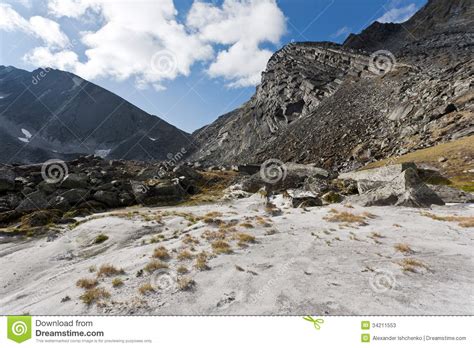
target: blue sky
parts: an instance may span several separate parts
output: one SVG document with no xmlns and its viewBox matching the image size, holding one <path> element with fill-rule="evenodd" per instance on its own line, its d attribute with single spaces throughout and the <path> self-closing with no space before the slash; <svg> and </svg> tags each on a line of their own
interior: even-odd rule
<svg viewBox="0 0 474 348">
<path fill-rule="evenodd" d="M 0 64 L 32 70 L 39 66 L 51 66 L 73 72 L 119 95 L 148 112 L 158 116 L 186 131 L 190 132 L 211 122 L 219 116 L 236 108 L 251 97 L 266 62 L 271 54 L 285 44 L 294 41 L 328 41 L 343 42 L 350 32 L 357 33 L 374 21 L 393 22 L 404 21 L 425 4 L 426 0 L 174 0 L 0 0 Z"/>
</svg>

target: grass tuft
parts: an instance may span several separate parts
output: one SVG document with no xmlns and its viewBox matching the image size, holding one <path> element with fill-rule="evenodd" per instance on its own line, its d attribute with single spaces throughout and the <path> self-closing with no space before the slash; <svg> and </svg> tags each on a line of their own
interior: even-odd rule
<svg viewBox="0 0 474 348">
<path fill-rule="evenodd" d="M 97 276 L 99 277 L 103 276 L 106 277 L 123 274 L 125 273 L 123 269 L 118 269 L 114 266 L 110 264 L 103 264 L 99 269 L 97 272 Z"/>
<path fill-rule="evenodd" d="M 83 279 L 79 279 L 76 283 L 76 286 L 85 289 L 91 289 L 97 286 L 98 284 L 98 282 L 96 278 L 81 278 Z"/>
<path fill-rule="evenodd" d="M 161 247 L 156 248 L 153 253 L 153 257 L 164 261 L 170 259 L 170 256 L 167 250 L 164 246 L 159 246 Z"/>
<path fill-rule="evenodd" d="M 110 293 L 106 290 L 105 289 L 100 287 L 99 288 L 95 288 L 89 289 L 84 292 L 80 297 L 81 300 L 87 305 L 91 305 L 94 303 L 98 302 L 99 300 L 106 299 L 110 297 Z"/>
<path fill-rule="evenodd" d="M 160 261 L 152 260 L 154 261 L 150 261 L 144 268 L 144 270 L 150 273 L 152 273 L 156 270 L 161 269 L 167 269 L 168 267 L 169 266 L 165 263 Z"/>
</svg>

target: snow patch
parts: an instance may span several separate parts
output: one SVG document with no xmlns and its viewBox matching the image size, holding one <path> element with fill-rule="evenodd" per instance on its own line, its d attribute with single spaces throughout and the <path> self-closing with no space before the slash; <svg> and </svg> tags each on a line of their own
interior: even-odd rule
<svg viewBox="0 0 474 348">
<path fill-rule="evenodd" d="M 97 150 L 95 151 L 95 155 L 103 158 L 107 157 L 111 151 L 111 149 L 107 149 L 103 150 Z"/>
<path fill-rule="evenodd" d="M 24 135 L 26 137 L 18 137 L 19 140 L 26 143 L 29 143 L 31 138 L 32 138 L 32 134 L 27 130 L 22 128 L 21 131 Z"/>
</svg>

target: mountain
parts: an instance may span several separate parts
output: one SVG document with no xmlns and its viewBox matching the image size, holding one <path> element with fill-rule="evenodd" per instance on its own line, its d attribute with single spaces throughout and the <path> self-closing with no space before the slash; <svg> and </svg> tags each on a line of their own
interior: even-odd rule
<svg viewBox="0 0 474 348">
<path fill-rule="evenodd" d="M 180 130 L 157 117 L 150 115 L 116 95 L 71 73 L 52 69 L 40 69 L 30 72 L 12 67 L 0 66 L 0 149 L 0 163 L 19 162 L 23 163 L 44 161 L 50 159 L 67 159 L 77 157 L 78 154 L 94 154 L 109 158 L 119 158 L 141 160 L 164 160 L 170 153 L 176 154 L 184 147 L 188 148 L 190 143 L 190 135 Z"/>
<path fill-rule="evenodd" d="M 432 0 L 405 24 L 385 24 L 375 23 L 359 35 L 352 35 L 344 45 L 306 42 L 289 44 L 273 55 L 252 98 L 238 109 L 223 116 L 210 125 L 198 130 L 193 134 L 199 146 L 192 159 L 215 164 L 246 163 L 260 163 L 268 159 L 312 163 L 334 170 L 349 170 L 380 159 L 396 156 L 474 134 L 474 95 L 472 88 L 474 37 L 472 22 L 473 1 L 460 0 Z M 416 35 L 405 32 L 411 28 Z"/>
<path fill-rule="evenodd" d="M 344 47 L 359 49 L 363 49 L 370 52 L 380 49 L 388 49 L 392 51 L 396 51 L 408 43 L 417 41 L 438 34 L 448 35 L 458 33 L 472 32 L 474 27 L 474 8 L 472 0 L 429 0 L 425 6 L 406 22 L 400 24 L 375 22 L 359 34 L 351 34 L 344 43 Z"/>
</svg>

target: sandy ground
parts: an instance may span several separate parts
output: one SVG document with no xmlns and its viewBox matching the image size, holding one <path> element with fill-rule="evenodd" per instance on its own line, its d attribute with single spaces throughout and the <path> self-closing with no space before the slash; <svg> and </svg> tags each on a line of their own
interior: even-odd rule
<svg viewBox="0 0 474 348">
<path fill-rule="evenodd" d="M 474 315 L 474 277 L 473 251 L 474 229 L 461 227 L 457 222 L 439 221 L 419 214 L 424 211 L 439 215 L 473 216 L 474 205 L 454 205 L 425 210 L 394 207 L 359 208 L 337 205 L 293 210 L 281 196 L 273 201 L 282 212 L 278 217 L 267 211 L 261 197 L 255 195 L 249 198 L 219 204 L 195 207 L 130 209 L 106 214 L 100 214 L 72 229 L 66 228 L 57 237 L 13 241 L 3 240 L 0 246 L 0 307 L 3 314 L 29 314 L 33 315 L 82 314 L 228 315 L 233 314 L 352 315 Z M 96 277 L 95 269 L 104 264 L 111 264 L 125 271 L 121 276 L 98 277 L 98 284 L 110 293 L 110 297 L 88 306 L 79 297 L 86 291 L 76 286 L 77 279 Z M 229 254 L 213 254 L 212 241 L 204 238 L 219 230 L 218 222 L 201 218 L 209 212 L 220 212 L 226 238 L 233 251 Z M 170 253 L 169 268 L 154 273 L 140 272 L 152 259 L 153 249 L 164 245 Z M 177 255 L 186 248 L 194 256 L 202 251 L 208 252 L 210 269 L 201 271 L 194 267 L 196 259 L 179 261 Z M 331 222 L 324 219 L 333 215 L 335 210 L 360 216 L 369 211 L 364 224 Z M 234 238 L 239 233 L 246 233 L 256 237 L 256 242 L 241 246 Z M 194 280 L 192 289 L 181 290 L 177 281 L 183 277 Z M 147 282 L 156 290 L 142 295 L 138 289 Z M 94 240 L 101 232 L 110 238 L 101 244 L 94 244 Z M 405 243 L 411 250 L 403 252 L 394 249 L 397 243 Z M 123 280 L 123 286 L 113 288 L 111 280 L 117 277 Z M 188 274 L 180 275 L 176 272 L 179 265 L 190 269 Z"/>
</svg>

